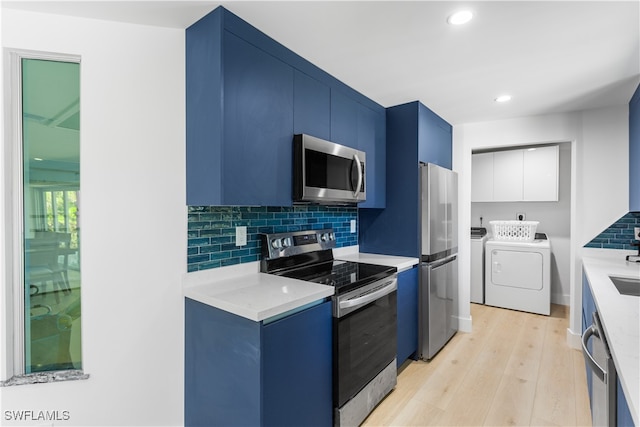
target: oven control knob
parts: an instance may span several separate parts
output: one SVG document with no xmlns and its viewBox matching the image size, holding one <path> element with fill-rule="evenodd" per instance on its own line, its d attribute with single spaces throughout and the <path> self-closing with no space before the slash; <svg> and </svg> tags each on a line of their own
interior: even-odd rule
<svg viewBox="0 0 640 427">
<path fill-rule="evenodd" d="M 286 248 L 292 246 L 292 242 L 291 238 L 282 238 L 281 241 L 281 246 L 282 248 Z"/>
<path fill-rule="evenodd" d="M 332 232 L 328 233 L 325 233 L 321 234 L 321 241 L 326 242 L 332 241 L 335 240 L 335 234 Z"/>
<path fill-rule="evenodd" d="M 277 249 L 281 248 L 281 239 L 273 239 L 271 242 L 271 246 L 275 249 Z"/>
</svg>

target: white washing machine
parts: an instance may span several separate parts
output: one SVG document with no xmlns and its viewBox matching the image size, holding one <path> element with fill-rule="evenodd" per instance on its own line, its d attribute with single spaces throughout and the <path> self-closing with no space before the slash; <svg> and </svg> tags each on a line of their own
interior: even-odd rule
<svg viewBox="0 0 640 427">
<path fill-rule="evenodd" d="M 500 240 L 488 239 L 485 245 L 485 304 L 500 307 L 546 315 L 550 315 L 550 273 L 551 253 L 550 242 L 544 233 L 536 233 L 536 239 L 530 242 Z"/>
<path fill-rule="evenodd" d="M 486 229 L 482 227 L 471 227 L 471 247 L 470 262 L 471 266 L 470 271 L 470 302 L 480 304 L 484 304 L 485 298 L 485 244 L 487 240 Z"/>
</svg>

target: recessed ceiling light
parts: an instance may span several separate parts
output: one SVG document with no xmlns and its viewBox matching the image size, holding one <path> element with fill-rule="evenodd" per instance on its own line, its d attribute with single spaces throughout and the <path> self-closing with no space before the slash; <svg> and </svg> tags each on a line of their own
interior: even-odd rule
<svg viewBox="0 0 640 427">
<path fill-rule="evenodd" d="M 467 10 L 461 10 L 449 16 L 447 20 L 448 23 L 454 25 L 460 25 L 464 24 L 468 22 L 472 19 L 473 15 L 471 11 Z"/>
<path fill-rule="evenodd" d="M 511 96 L 509 95 L 502 95 L 495 98 L 495 102 L 497 102 L 502 103 L 507 102 L 511 100 Z"/>
</svg>

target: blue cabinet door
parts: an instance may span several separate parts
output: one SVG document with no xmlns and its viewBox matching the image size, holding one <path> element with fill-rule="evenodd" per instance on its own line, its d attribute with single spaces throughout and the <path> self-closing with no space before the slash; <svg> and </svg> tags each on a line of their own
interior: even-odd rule
<svg viewBox="0 0 640 427">
<path fill-rule="evenodd" d="M 332 317 L 330 301 L 265 326 L 263 330 L 263 396 L 264 426 L 284 427 L 313 426 L 332 426 Z"/>
<path fill-rule="evenodd" d="M 185 426 L 332 426 L 332 313 L 330 300 L 274 322 L 264 325 L 187 298 L 185 304 Z"/>
<path fill-rule="evenodd" d="M 331 91 L 328 86 L 309 76 L 295 69 L 294 76 L 294 134 L 308 134 L 322 139 L 329 140 L 331 136 L 331 104 L 330 100 L 331 96 Z"/>
<path fill-rule="evenodd" d="M 224 36 L 224 55 L 225 73 L 224 84 L 223 181 L 223 203 L 229 205 L 249 205 L 286 206 L 292 203 L 293 74 L 293 68 L 227 31 Z"/>
<path fill-rule="evenodd" d="M 630 193 L 629 198 L 629 210 L 633 212 L 640 212 L 640 84 L 634 94 L 629 104 L 629 189 Z"/>
<path fill-rule="evenodd" d="M 358 118 L 359 106 L 358 102 L 352 99 L 338 90 L 332 88 L 331 93 L 331 141 L 343 145 L 354 148 L 358 148 Z"/>
<path fill-rule="evenodd" d="M 445 121 L 424 105 L 419 104 L 418 120 L 419 124 L 418 134 L 419 160 L 426 163 L 433 163 L 448 169 L 452 169 L 452 127 Z"/>
<path fill-rule="evenodd" d="M 386 203 L 386 115 L 382 112 L 377 112 L 361 104 L 358 104 L 357 137 L 357 149 L 364 151 L 367 155 L 366 179 L 367 187 L 367 200 L 358 206 L 362 208 L 384 208 Z"/>
<path fill-rule="evenodd" d="M 188 205 L 196 206 L 220 204 L 222 200 L 222 101 L 222 83 L 223 79 L 222 60 L 222 10 L 218 9 L 203 18 L 196 24 L 188 28 L 185 34 L 186 44 L 185 50 L 186 64 L 185 70 L 186 110 L 186 196 Z"/>
<path fill-rule="evenodd" d="M 185 302 L 185 365 L 184 416 L 185 426 L 256 426 L 261 424 L 261 403 L 260 324 L 187 298 Z"/>
<path fill-rule="evenodd" d="M 366 186 L 367 200 L 357 206 L 364 208 L 385 208 L 386 184 L 386 134 L 385 115 L 383 111 L 375 111 L 363 105 L 339 91 L 331 89 L 331 140 L 336 143 L 358 149 L 366 153 Z"/>
<path fill-rule="evenodd" d="M 398 273 L 397 307 L 397 366 L 399 367 L 410 357 L 415 356 L 418 346 L 418 267 L 414 265 L 411 269 Z"/>
<path fill-rule="evenodd" d="M 583 273 L 582 300 L 582 332 L 583 334 L 592 323 L 592 314 L 596 311 L 595 304 L 586 275 Z M 591 403 L 592 397 L 592 379 L 591 370 L 589 366 L 585 364 L 587 382 L 589 398 Z M 592 345 L 591 339 L 587 345 L 589 353 L 593 352 Z"/>
<path fill-rule="evenodd" d="M 616 415 L 616 422 L 618 427 L 636 427 L 634 422 L 628 404 L 621 385 L 619 378 L 618 377 L 617 384 L 617 389 L 616 398 L 617 402 Z"/>
</svg>

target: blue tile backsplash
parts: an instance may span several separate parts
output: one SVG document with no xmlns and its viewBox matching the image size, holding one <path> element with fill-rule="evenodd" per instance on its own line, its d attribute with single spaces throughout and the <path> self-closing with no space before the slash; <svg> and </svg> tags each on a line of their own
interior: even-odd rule
<svg viewBox="0 0 640 427">
<path fill-rule="evenodd" d="M 595 248 L 633 250 L 637 250 L 637 247 L 632 247 L 631 244 L 634 240 L 634 227 L 640 227 L 640 212 L 629 212 L 584 246 L 586 247 Z"/>
<path fill-rule="evenodd" d="M 188 206 L 188 235 L 187 266 L 189 272 L 215 268 L 237 264 L 259 261 L 261 253 L 260 234 L 296 231 L 314 229 L 333 228 L 336 234 L 336 247 L 343 247 L 357 245 L 357 233 L 350 233 L 350 220 L 357 220 L 357 207 L 332 207 L 311 205 L 309 206 L 279 207 L 200 206 Z M 240 247 L 235 246 L 235 226 L 247 226 L 247 245 Z"/>
</svg>

